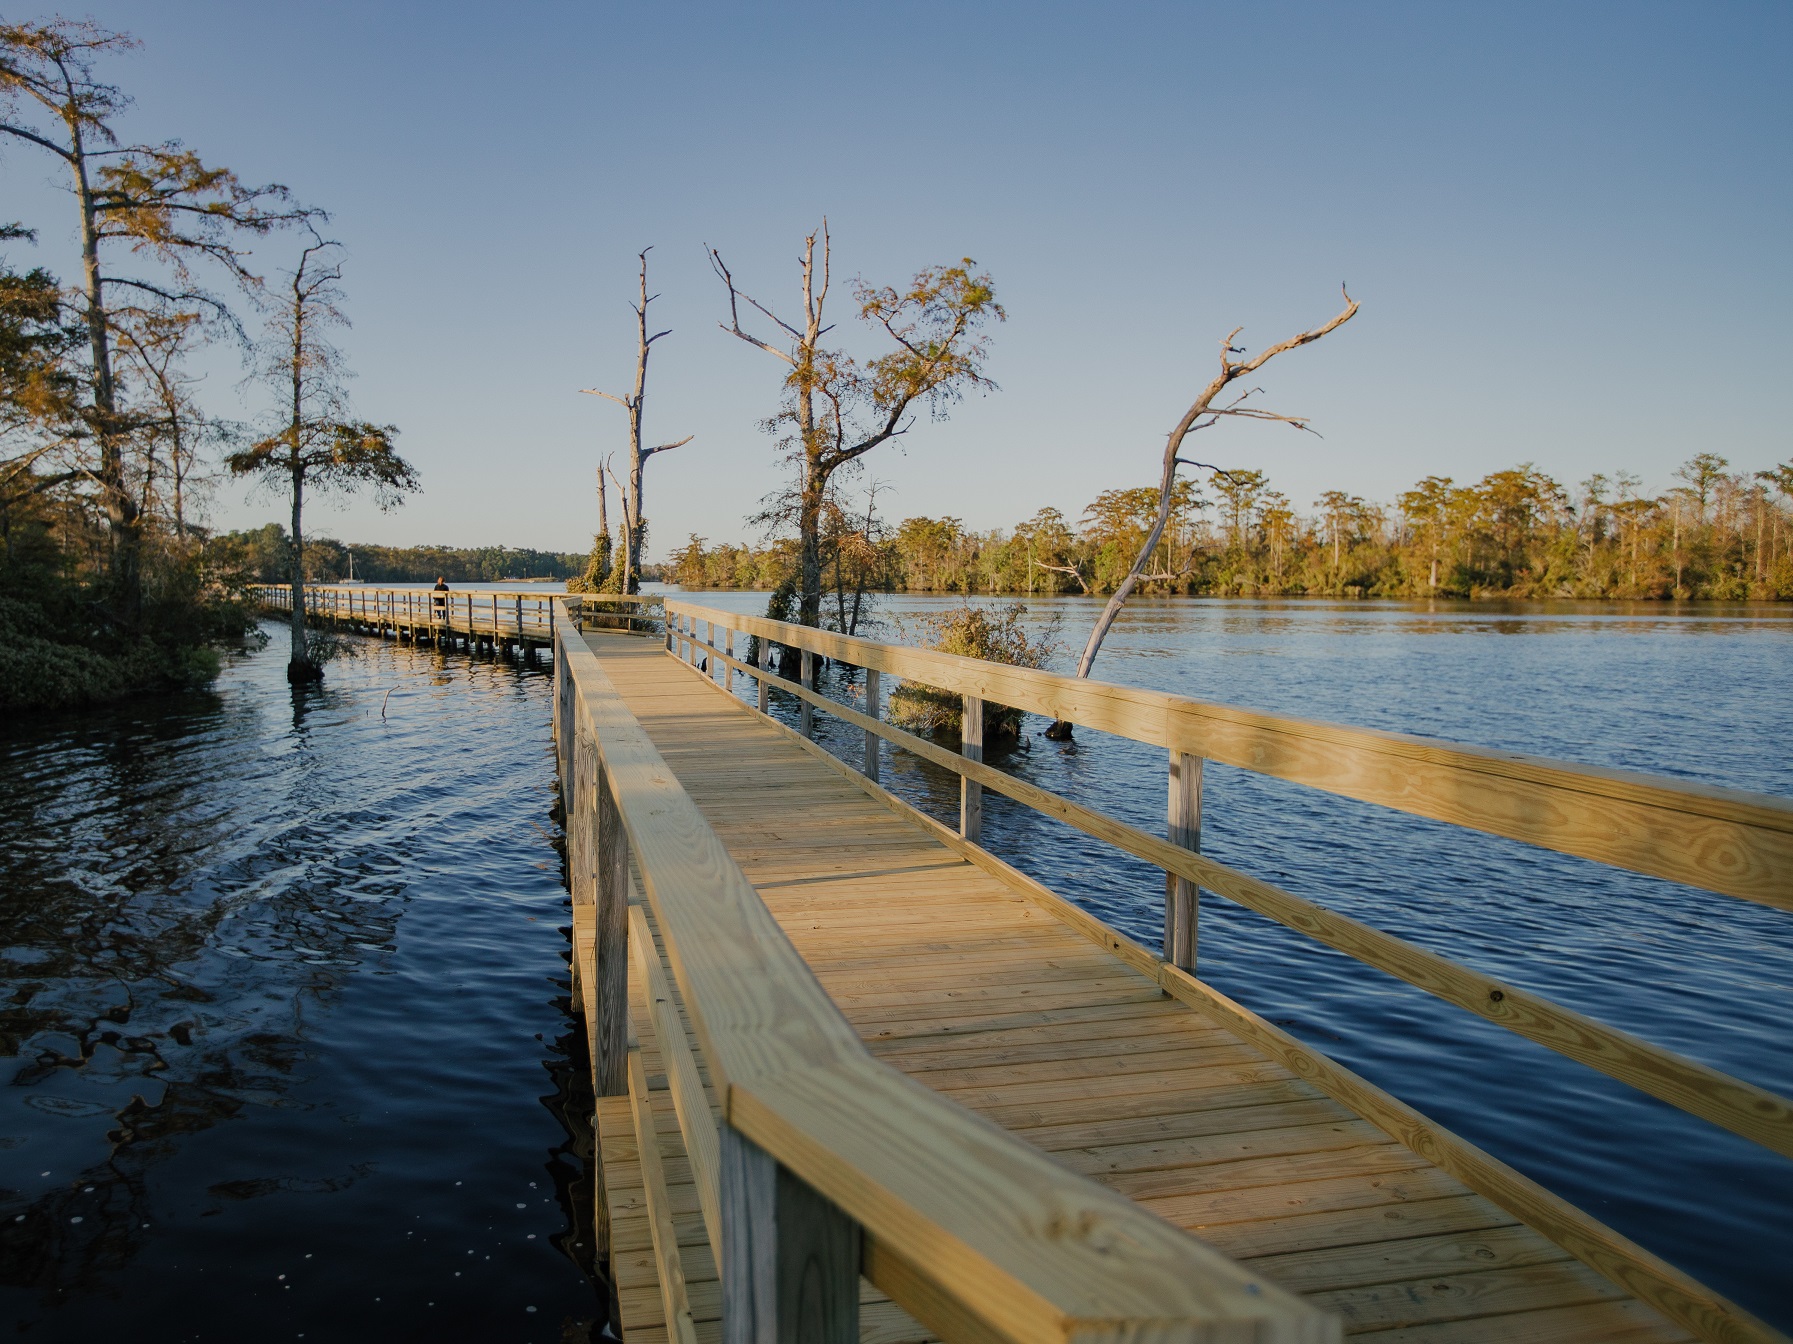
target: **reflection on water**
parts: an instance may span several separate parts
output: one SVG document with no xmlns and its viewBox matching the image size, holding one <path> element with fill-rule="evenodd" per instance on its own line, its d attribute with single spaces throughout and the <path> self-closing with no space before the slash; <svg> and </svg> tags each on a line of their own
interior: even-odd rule
<svg viewBox="0 0 1793 1344">
<path fill-rule="evenodd" d="M 1284 714 L 1408 732 L 1793 796 L 1793 610 L 1684 604 L 1443 604 L 1163 601 L 1131 605 L 1096 665 L 1101 677 Z M 1209 765 L 1204 782 L 1204 848 L 1218 859 L 1369 923 L 1778 1092 L 1793 1096 L 1793 915 L 1310 791 L 1246 772 Z M 1793 1164 L 1382 975 L 1228 902 L 1202 893 L 1201 973 L 1218 986 L 1780 1326 L 1793 1329 L 1786 1270 L 1793 1233 Z M 1162 874 L 1070 829 L 987 793 L 984 843 L 1013 863 L 1151 946 L 1161 938 Z M 1165 825 L 1164 753 L 1080 728 L 1074 744 L 1048 743 L 1034 720 L 1024 749 L 990 754 L 991 764 L 1155 832 Z M 943 821 L 957 824 L 957 778 L 886 748 L 886 784 Z M 1039 623 L 1060 615 L 1065 642 L 1078 645 L 1100 603 L 1066 598 L 1032 606 Z M 818 736 L 844 759 L 859 760 L 861 734 L 821 715 Z M 692 601 L 760 615 L 765 595 L 709 592 Z M 938 598 L 895 597 L 885 607 L 892 621 L 944 605 Z M 775 693 L 776 711 L 795 723 L 795 703 Z"/>
<path fill-rule="evenodd" d="M 566 1006 L 564 890 L 547 822 L 552 793 L 544 674 L 368 643 L 332 668 L 326 687 L 292 692 L 275 657 L 233 665 L 215 691 L 5 729 L 0 763 L 0 1052 L 13 1066 L 0 1100 L 0 1297 L 16 1326 L 50 1338 L 240 1339 L 249 1329 L 332 1339 L 560 1339 L 569 1325 L 581 1339 L 605 1301 L 590 1240 L 589 1085 L 570 1061 L 584 1054 Z"/>
</svg>

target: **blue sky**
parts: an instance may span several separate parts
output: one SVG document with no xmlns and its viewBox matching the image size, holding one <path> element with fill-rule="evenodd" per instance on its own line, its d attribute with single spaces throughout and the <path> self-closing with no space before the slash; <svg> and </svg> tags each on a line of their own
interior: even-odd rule
<svg viewBox="0 0 1793 1344">
<path fill-rule="evenodd" d="M 1708 448 L 1751 470 L 1788 458 L 1793 9 L 1784 4 L 716 5 L 236 4 L 121 0 L 86 11 L 145 43 L 106 69 L 137 98 L 127 128 L 141 139 L 175 136 L 251 181 L 275 179 L 330 211 L 346 248 L 356 410 L 397 425 L 426 490 L 391 516 L 360 503 L 314 516 L 314 526 L 343 539 L 584 548 L 595 525 L 594 462 L 624 443 L 624 412 L 576 389 L 623 390 L 632 372 L 634 253 L 651 243 L 657 318 L 675 333 L 655 348 L 647 414 L 651 439 L 696 438 L 650 465 L 648 511 L 655 555 L 696 534 L 733 541 L 782 470 L 758 423 L 777 403 L 779 366 L 718 330 L 724 298 L 701 249 L 720 246 L 745 288 L 780 307 L 794 307 L 801 236 L 828 215 L 839 275 L 885 283 L 966 254 L 991 271 L 1010 319 L 996 334 L 990 372 L 1002 388 L 868 459 L 891 517 L 950 514 L 977 528 L 1011 524 L 1050 504 L 1073 516 L 1100 490 L 1150 481 L 1166 433 L 1211 372 L 1218 338 L 1238 324 L 1252 349 L 1332 315 L 1346 280 L 1363 313 L 1336 335 L 1265 370 L 1266 405 L 1313 416 L 1322 440 L 1274 426 L 1231 424 L 1203 436 L 1202 456 L 1263 469 L 1300 507 L 1335 486 L 1384 501 L 1427 472 L 1468 480 L 1527 459 L 1571 486 L 1592 471 L 1632 470 L 1661 490 L 1677 462 Z M 73 274 L 73 215 L 47 156 L 3 147 L 0 212 L 41 228 L 29 258 Z M 206 393 L 219 414 L 251 415 L 261 396 L 215 359 Z M 219 525 L 255 525 L 282 512 L 225 485 L 213 506 Z M 877 348 L 854 330 L 843 285 L 836 313 L 851 345 Z M 287 260 L 277 241 L 257 253 L 270 269 Z"/>
</svg>

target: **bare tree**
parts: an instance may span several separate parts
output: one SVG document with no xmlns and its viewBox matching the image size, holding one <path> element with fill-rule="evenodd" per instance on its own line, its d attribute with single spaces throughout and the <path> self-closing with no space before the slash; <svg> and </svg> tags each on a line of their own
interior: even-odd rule
<svg viewBox="0 0 1793 1344">
<path fill-rule="evenodd" d="M 229 170 L 210 167 L 178 143 L 121 146 L 110 123 L 130 102 L 118 88 L 96 80 L 94 58 L 136 46 L 134 39 L 87 23 L 57 18 L 46 23 L 0 24 L 0 132 L 51 153 L 68 165 L 78 211 L 83 264 L 82 315 L 89 343 L 87 432 L 99 450 L 92 473 L 110 529 L 114 618 L 133 628 L 141 613 L 141 506 L 126 471 L 131 422 L 121 405 L 113 358 L 115 292 L 123 291 L 182 310 L 200 304 L 231 321 L 225 305 L 199 287 L 193 268 L 200 260 L 215 263 L 242 283 L 254 282 L 234 241 L 240 233 L 262 234 L 315 213 L 293 206 L 283 186 L 245 188 Z M 166 269 L 161 276 L 110 273 L 101 250 L 109 243 L 123 243 L 138 257 L 152 258 Z"/>
<path fill-rule="evenodd" d="M 788 365 L 783 406 L 767 423 L 784 433 L 788 456 L 797 469 L 796 516 L 799 544 L 799 622 L 812 628 L 820 624 L 823 595 L 823 530 L 831 478 L 874 448 L 909 431 L 911 409 L 926 402 L 937 419 L 967 390 L 995 388 L 982 372 L 989 338 L 980 329 L 987 319 L 1004 320 L 988 274 L 972 274 L 973 261 L 919 271 L 904 291 L 856 283 L 854 293 L 861 319 L 884 333 L 896 348 L 862 366 L 844 352 L 823 348 L 825 306 L 831 280 L 831 243 L 825 218 L 819 230 L 806 237 L 801 260 L 801 320 L 795 325 L 740 290 L 716 249 L 707 249 L 714 270 L 727 288 L 731 316 L 722 329 Z M 769 340 L 743 329 L 739 307 L 743 301 L 776 327 L 779 333 Z"/>
<path fill-rule="evenodd" d="M 288 284 L 284 302 L 271 323 L 265 346 L 264 377 L 281 391 L 284 403 L 279 430 L 226 458 L 234 475 L 253 475 L 290 492 L 291 524 L 289 559 L 292 606 L 288 679 L 296 684 L 317 680 L 323 673 L 311 657 L 305 633 L 303 505 L 307 491 L 350 493 L 372 485 L 380 508 L 393 508 L 420 485 L 414 468 L 393 450 L 396 428 L 347 419 L 343 358 L 327 338 L 328 328 L 348 325 L 339 307 L 341 267 L 333 252 L 340 246 L 313 231 Z"/>
<path fill-rule="evenodd" d="M 647 253 L 651 247 L 640 252 L 639 300 L 630 307 L 636 315 L 638 331 L 638 355 L 633 395 L 620 396 L 595 389 L 581 389 L 583 393 L 604 397 L 624 407 L 629 417 L 629 454 L 627 483 L 618 482 L 620 501 L 624 516 L 624 533 L 619 591 L 628 594 L 639 593 L 642 548 L 645 534 L 645 518 L 642 493 L 644 466 L 651 456 L 683 446 L 695 436 L 650 447 L 643 447 L 642 425 L 648 363 L 652 344 L 671 334 L 670 329 L 648 335 L 648 306 L 658 295 L 649 296 L 647 286 Z"/>
<path fill-rule="evenodd" d="M 1104 640 L 1130 595 L 1142 580 L 1161 539 L 1173 507 L 1179 466 L 1197 466 L 1219 473 L 1219 468 L 1180 456 L 1186 437 L 1193 432 L 1208 429 L 1228 417 L 1283 423 L 1312 433 L 1307 417 L 1287 415 L 1244 404 L 1262 389 L 1249 388 L 1224 405 L 1215 405 L 1216 399 L 1238 380 L 1256 372 L 1276 356 L 1323 338 L 1352 318 L 1360 306 L 1345 293 L 1346 308 L 1325 324 L 1269 347 L 1249 359 L 1231 358 L 1246 352 L 1232 343 L 1244 328 L 1236 328 L 1221 342 L 1220 373 L 1206 386 L 1170 432 L 1163 457 L 1156 517 L 1129 571 L 1099 615 L 1079 659 L 1076 676 L 1087 679 Z M 1068 736 L 1068 725 L 1057 723 L 1048 731 L 1057 737 Z"/>
<path fill-rule="evenodd" d="M 137 430 L 144 443 L 140 491 L 142 512 L 147 515 L 158 501 L 159 448 L 166 447 L 170 493 L 167 503 L 178 539 L 187 538 L 187 483 L 193 474 L 199 446 L 211 427 L 190 393 L 194 379 L 182 373 L 181 364 L 201 320 L 196 312 L 142 312 L 116 326 L 119 353 L 125 357 L 149 404 L 137 414 Z"/>
</svg>

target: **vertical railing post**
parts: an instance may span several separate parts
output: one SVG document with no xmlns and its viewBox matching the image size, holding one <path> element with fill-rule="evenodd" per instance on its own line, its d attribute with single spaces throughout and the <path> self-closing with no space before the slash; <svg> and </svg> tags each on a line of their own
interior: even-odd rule
<svg viewBox="0 0 1793 1344">
<path fill-rule="evenodd" d="M 1172 749 L 1169 756 L 1167 835 L 1171 843 L 1198 853 L 1201 849 L 1201 805 L 1203 757 Z M 1198 898 L 1197 886 L 1186 878 L 1167 872 L 1163 954 L 1166 962 L 1193 973 L 1196 962 Z"/>
<path fill-rule="evenodd" d="M 724 689 L 732 694 L 733 676 L 733 670 L 729 663 L 724 662 L 720 668 L 719 679 Z M 732 628 L 725 628 L 724 635 L 724 653 L 727 658 L 732 659 L 734 655 L 734 633 Z"/>
<path fill-rule="evenodd" d="M 971 761 L 982 762 L 984 737 L 984 703 L 981 698 L 965 695 L 962 700 L 961 744 L 963 757 Z M 961 775 L 960 835 L 974 844 L 981 841 L 982 805 L 982 785 Z"/>
<path fill-rule="evenodd" d="M 722 1344 L 858 1344 L 861 1235 L 856 1223 L 727 1122 L 720 1129 Z"/>
<path fill-rule="evenodd" d="M 867 668 L 865 675 L 865 713 L 869 718 L 878 719 L 881 715 L 881 679 L 879 670 Z M 880 738 L 868 728 L 864 734 L 864 758 L 863 773 L 875 783 L 880 779 Z"/>
<path fill-rule="evenodd" d="M 594 1043 L 594 1083 L 597 1096 L 617 1096 L 627 1094 L 628 996 L 628 916 L 629 840 L 600 751 L 595 774 L 595 824 L 597 856 L 595 968 L 598 1038 Z"/>
<path fill-rule="evenodd" d="M 815 682 L 815 667 L 814 654 L 809 650 L 802 650 L 800 654 L 800 678 L 802 686 L 807 689 L 813 690 Z M 805 698 L 801 703 L 800 712 L 800 731 L 806 738 L 812 734 L 814 719 L 813 705 Z"/>
<path fill-rule="evenodd" d="M 769 682 L 766 675 L 770 670 L 773 658 L 771 642 L 762 637 L 759 646 L 760 657 L 757 664 L 762 675 L 757 677 L 757 709 L 762 714 L 769 714 Z"/>
</svg>

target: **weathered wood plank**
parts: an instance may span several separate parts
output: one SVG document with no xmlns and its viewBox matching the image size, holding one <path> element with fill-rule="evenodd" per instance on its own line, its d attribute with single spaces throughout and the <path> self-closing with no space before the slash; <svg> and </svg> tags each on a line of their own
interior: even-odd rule
<svg viewBox="0 0 1793 1344">
<path fill-rule="evenodd" d="M 695 1330 L 687 1295 L 681 1254 L 666 1193 L 666 1180 L 662 1169 L 658 1133 L 648 1095 L 648 1085 L 639 1050 L 630 1051 L 627 1060 L 627 1082 L 655 1262 L 655 1270 L 661 1291 L 664 1317 L 673 1344 L 696 1344 Z"/>
</svg>

